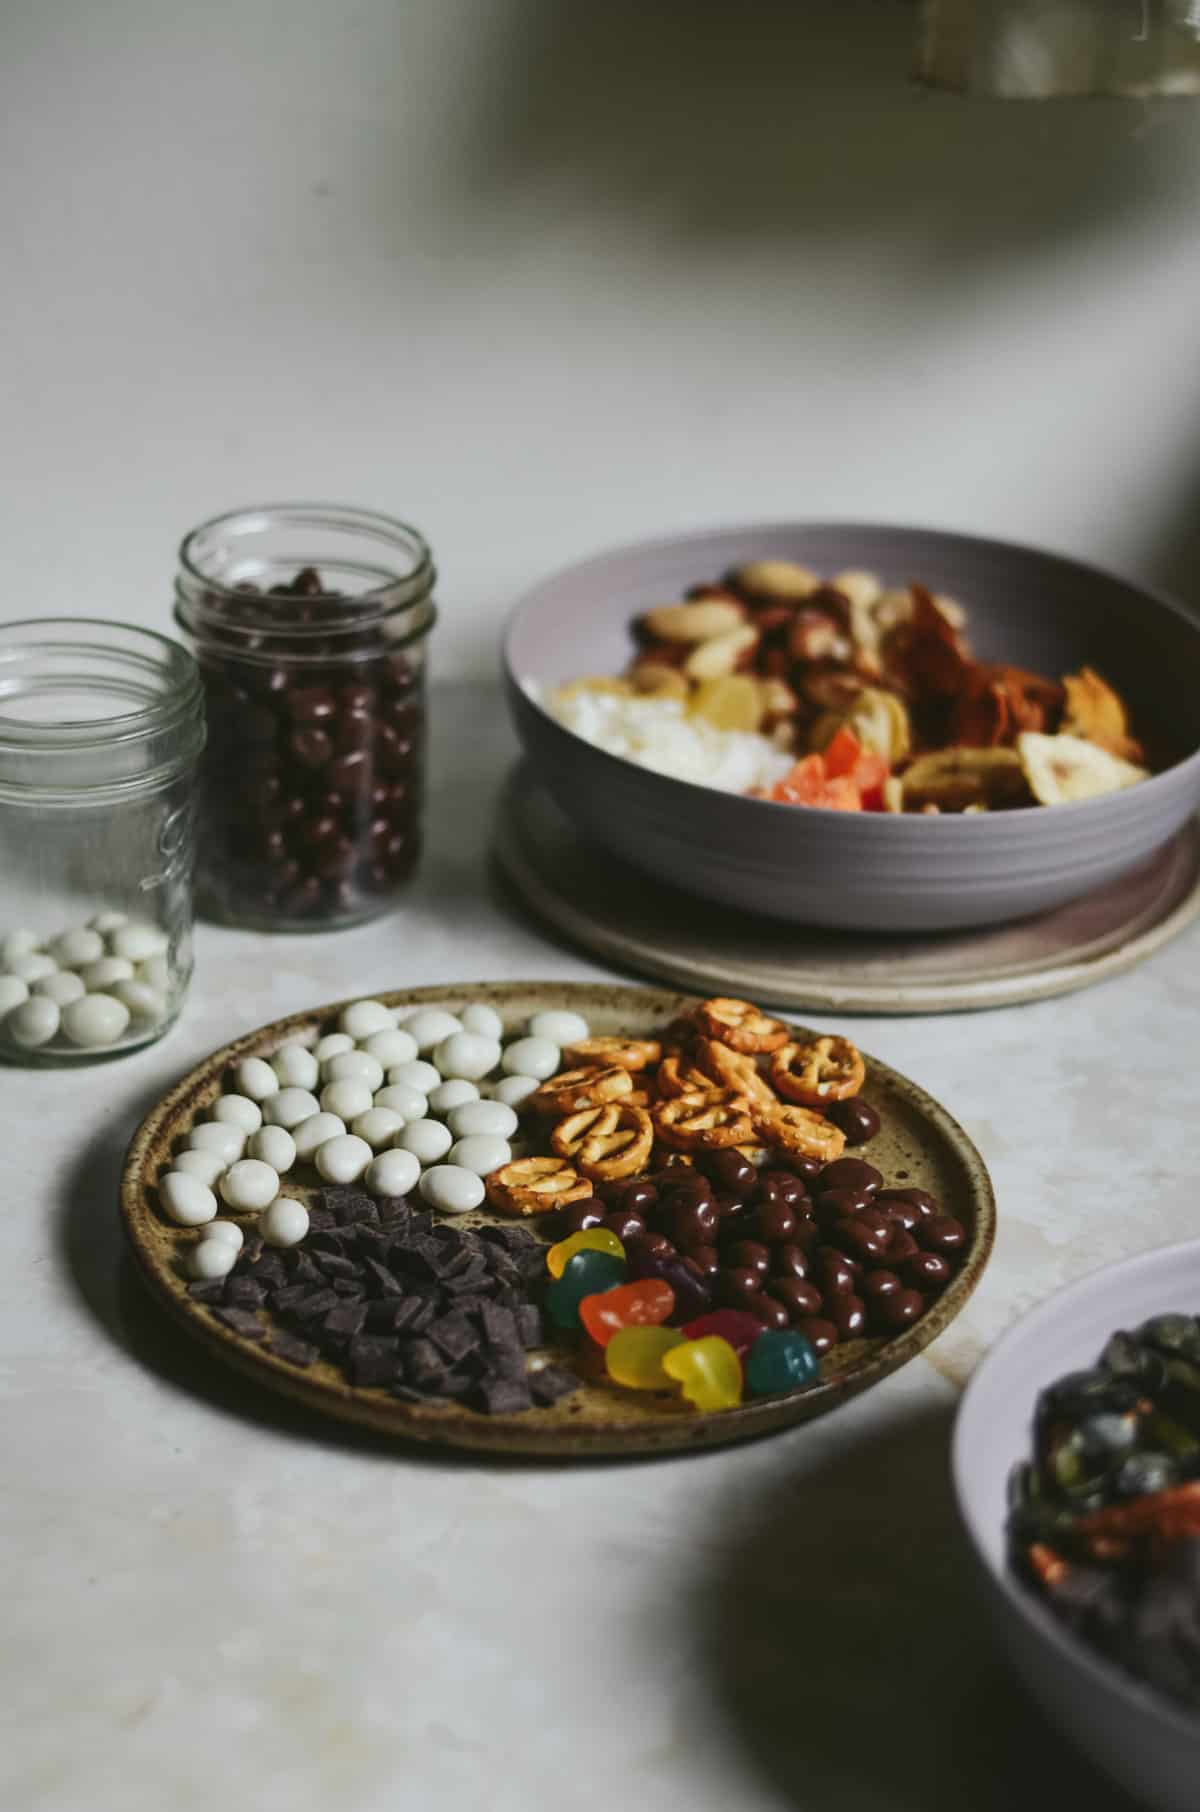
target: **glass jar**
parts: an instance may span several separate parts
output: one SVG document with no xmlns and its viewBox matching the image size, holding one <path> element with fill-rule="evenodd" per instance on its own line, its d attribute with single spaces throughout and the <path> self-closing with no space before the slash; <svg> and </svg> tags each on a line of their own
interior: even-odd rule
<svg viewBox="0 0 1200 1812">
<path fill-rule="evenodd" d="M 196 665 L 182 646 L 150 631 L 88 619 L 48 619 L 0 625 L 0 1057 L 10 1061 L 56 1064 L 115 1054 L 159 1038 L 179 1013 L 191 971 L 195 769 L 204 741 L 203 694 Z"/>
<path fill-rule="evenodd" d="M 223 922 L 270 930 L 318 930 L 354 925 L 384 912 L 416 870 L 420 852 L 426 640 L 437 616 L 432 596 L 435 575 L 429 549 L 417 531 L 381 515 L 326 505 L 279 505 L 228 513 L 190 532 L 180 548 L 175 614 L 199 662 L 207 700 L 208 743 L 201 776 L 198 892 L 203 911 Z"/>
</svg>

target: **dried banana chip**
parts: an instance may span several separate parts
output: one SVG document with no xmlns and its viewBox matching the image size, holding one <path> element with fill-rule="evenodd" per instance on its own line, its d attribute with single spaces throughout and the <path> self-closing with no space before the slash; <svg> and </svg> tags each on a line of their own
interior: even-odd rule
<svg viewBox="0 0 1200 1812">
<path fill-rule="evenodd" d="M 1028 787 L 1022 761 L 1016 750 L 1004 748 L 953 748 L 919 756 L 902 775 L 905 810 L 923 810 L 932 805 L 943 811 L 961 811 L 969 804 L 985 804 L 994 808 L 1017 805 L 1028 801 Z"/>
<path fill-rule="evenodd" d="M 1148 770 L 1113 755 L 1093 742 L 1068 734 L 1048 735 L 1026 731 L 1018 737 L 1016 753 L 1035 798 L 1044 805 L 1073 802 L 1100 796 L 1123 789 L 1149 777 Z"/>
<path fill-rule="evenodd" d="M 1060 727 L 1062 732 L 1093 742 L 1120 759 L 1136 763 L 1143 759 L 1142 747 L 1130 734 L 1128 712 L 1121 698 L 1097 672 L 1085 666 L 1076 674 L 1065 676 L 1063 681 L 1066 703 Z"/>
<path fill-rule="evenodd" d="M 702 682 L 696 687 L 689 704 L 689 714 L 701 717 L 721 730 L 755 732 L 761 725 L 764 712 L 763 685 L 751 675 L 732 674 Z"/>
</svg>

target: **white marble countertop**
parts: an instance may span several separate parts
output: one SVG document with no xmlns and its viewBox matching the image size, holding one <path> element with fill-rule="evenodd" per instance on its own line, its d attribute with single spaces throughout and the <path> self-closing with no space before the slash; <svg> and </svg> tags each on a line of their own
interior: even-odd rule
<svg viewBox="0 0 1200 1812">
<path fill-rule="evenodd" d="M 495 693 L 439 693 L 429 853 L 422 878 L 394 916 L 341 936 L 275 940 L 200 927 L 197 976 L 183 1021 L 159 1048 L 72 1075 L 7 1072 L 0 1184 L 6 1622 L 0 1691 L 10 1730 L 0 1753 L 0 1803 L 14 1812 L 204 1812 L 218 1795 L 241 1812 L 515 1812 L 647 1807 L 656 1811 L 1007 1812 L 1030 1784 L 1106 1812 L 1122 1803 L 1059 1746 L 1008 1678 L 978 1611 L 947 1481 L 948 1435 L 959 1387 L 980 1351 L 1014 1315 L 1084 1269 L 1194 1230 L 1194 1078 L 1198 929 L 1128 976 L 1066 999 L 966 1017 L 830 1022 L 923 1083 L 966 1124 L 993 1169 L 1001 1227 L 993 1262 L 968 1311 L 924 1358 L 825 1421 L 746 1447 L 668 1462 L 545 1467 L 442 1457 L 326 1427 L 213 1366 L 161 1319 L 123 1251 L 115 1194 L 124 1146 L 141 1112 L 174 1078 L 227 1037 L 283 1013 L 355 991 L 451 980 L 601 976 L 595 965 L 547 942 L 492 887 L 485 855 L 488 816 L 510 740 Z"/>
</svg>

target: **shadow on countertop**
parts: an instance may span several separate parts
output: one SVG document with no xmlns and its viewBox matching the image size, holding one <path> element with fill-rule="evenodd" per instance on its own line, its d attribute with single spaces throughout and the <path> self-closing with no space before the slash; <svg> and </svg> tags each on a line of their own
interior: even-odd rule
<svg viewBox="0 0 1200 1812">
<path fill-rule="evenodd" d="M 855 1812 L 1013 1812 L 1020 1806 L 1088 1807 L 1091 1812 L 1134 1812 L 1133 1804 L 1065 1743 L 1020 1688 L 993 1639 L 954 1502 L 947 1461 L 954 1407 L 909 1415 L 880 1424 L 878 1417 L 855 1416 L 861 1435 L 846 1443 L 851 1417 L 842 1424 L 842 1443 L 774 1475 L 759 1496 L 740 1494 L 713 1506 L 713 1527 L 722 1531 L 718 1552 L 705 1551 L 703 1578 L 678 1601 L 690 1605 L 702 1675 L 726 1740 L 779 1795 L 779 1805 L 853 1807 Z"/>
</svg>

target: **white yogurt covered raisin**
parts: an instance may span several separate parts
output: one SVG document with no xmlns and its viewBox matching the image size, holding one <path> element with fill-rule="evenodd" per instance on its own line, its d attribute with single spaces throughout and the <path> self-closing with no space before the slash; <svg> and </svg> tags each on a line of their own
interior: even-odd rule
<svg viewBox="0 0 1200 1812">
<path fill-rule="evenodd" d="M 421 1195 L 428 1205 L 442 1212 L 455 1214 L 467 1212 L 480 1206 L 486 1194 L 483 1178 L 473 1172 L 453 1164 L 438 1164 L 422 1173 L 419 1186 Z"/>
<path fill-rule="evenodd" d="M 323 1088 L 320 1098 L 320 1110 L 336 1114 L 347 1122 L 370 1109 L 373 1103 L 374 1092 L 366 1082 L 355 1080 L 344 1080 L 330 1083 Z"/>
<path fill-rule="evenodd" d="M 339 1030 L 356 1041 L 370 1036 L 374 1033 L 394 1028 L 391 1011 L 376 999 L 364 999 L 347 1006 L 341 1013 L 338 1023 Z"/>
<path fill-rule="evenodd" d="M 89 927 L 104 936 L 122 928 L 130 922 L 127 913 L 115 910 L 100 911 L 88 921 Z"/>
<path fill-rule="evenodd" d="M 102 991 L 110 989 L 114 983 L 133 979 L 135 971 L 132 963 L 127 958 L 104 956 L 96 961 L 83 966 L 79 973 L 87 991 Z"/>
<path fill-rule="evenodd" d="M 167 933 L 155 925 L 132 923 L 116 928 L 107 939 L 110 953 L 116 956 L 124 957 L 136 963 L 165 955 L 168 949 L 169 941 Z"/>
<path fill-rule="evenodd" d="M 439 1071 L 430 1063 L 419 1060 L 410 1060 L 391 1067 L 387 1073 L 387 1085 L 401 1084 L 418 1090 L 426 1096 L 441 1083 L 443 1079 Z"/>
<path fill-rule="evenodd" d="M 198 1149 L 185 1149 L 177 1154 L 172 1161 L 172 1168 L 195 1176 L 208 1187 L 212 1188 L 228 1166 L 226 1160 L 217 1153 Z"/>
<path fill-rule="evenodd" d="M 61 1009 L 84 997 L 87 991 L 84 982 L 78 974 L 67 970 L 61 970 L 35 980 L 30 992 L 53 1001 Z"/>
<path fill-rule="evenodd" d="M 366 1141 L 352 1134 L 346 1134 L 327 1141 L 318 1148 L 315 1161 L 319 1173 L 326 1181 L 336 1184 L 347 1184 L 358 1180 L 366 1171 L 373 1159 L 374 1154 Z"/>
<path fill-rule="evenodd" d="M 473 1002 L 464 1007 L 459 1016 L 464 1030 L 471 1033 L 499 1042 L 503 1038 L 504 1029 L 503 1022 L 498 1012 L 487 1003 Z"/>
<path fill-rule="evenodd" d="M 289 1247 L 300 1243 L 305 1237 L 309 1228 L 309 1214 L 303 1202 L 280 1195 L 265 1211 L 260 1218 L 258 1225 L 262 1237 L 267 1244 L 277 1247 Z"/>
<path fill-rule="evenodd" d="M 423 1053 L 431 1050 L 445 1039 L 463 1029 L 460 1020 L 444 1009 L 435 1007 L 422 1007 L 405 1022 L 404 1029 L 413 1037 L 419 1052 Z"/>
<path fill-rule="evenodd" d="M 511 1161 L 512 1153 L 508 1140 L 487 1134 L 459 1138 L 448 1154 L 450 1167 L 459 1166 L 484 1178 Z"/>
<path fill-rule="evenodd" d="M 437 1045 L 433 1054 L 434 1065 L 445 1079 L 463 1078 L 475 1081 L 487 1076 L 500 1062 L 501 1048 L 497 1040 L 461 1030 L 449 1036 Z"/>
<path fill-rule="evenodd" d="M 454 1108 L 447 1117 L 449 1128 L 456 1139 L 478 1136 L 489 1136 L 508 1140 L 517 1132 L 518 1116 L 512 1108 L 499 1100 L 469 1102 Z"/>
<path fill-rule="evenodd" d="M 575 1043 L 590 1036 L 589 1022 L 580 1014 L 564 1009 L 547 1009 L 531 1015 L 525 1030 L 529 1035 L 548 1039 L 557 1046 L 562 1047 Z"/>
<path fill-rule="evenodd" d="M 61 1017 L 59 1008 L 53 1001 L 41 996 L 32 996 L 9 1011 L 4 1022 L 4 1029 L 15 1042 L 25 1048 L 37 1048 L 49 1042 L 59 1030 Z"/>
<path fill-rule="evenodd" d="M 539 1079 L 529 1075 L 512 1074 L 504 1076 L 494 1083 L 491 1090 L 492 1098 L 507 1106 L 515 1108 L 541 1086 Z"/>
<path fill-rule="evenodd" d="M 281 1176 L 292 1169 L 297 1159 L 297 1149 L 295 1140 L 287 1130 L 277 1126 L 263 1126 L 250 1137 L 247 1148 L 248 1155 L 269 1165 Z"/>
<path fill-rule="evenodd" d="M 374 1098 L 374 1106 L 398 1113 L 405 1123 L 424 1118 L 428 1111 L 428 1102 L 424 1093 L 403 1083 L 392 1083 L 377 1092 Z"/>
<path fill-rule="evenodd" d="M 351 1080 L 363 1083 L 373 1092 L 384 1085 L 384 1069 L 380 1061 L 364 1051 L 353 1050 L 337 1054 L 322 1066 L 322 1078 L 327 1082 Z"/>
<path fill-rule="evenodd" d="M 333 1033 L 322 1037 L 314 1047 L 313 1054 L 321 1066 L 335 1055 L 355 1049 L 354 1040 L 344 1033 Z"/>
<path fill-rule="evenodd" d="M 378 1061 L 386 1069 L 396 1064 L 414 1059 L 418 1055 L 415 1041 L 408 1032 L 397 1028 L 391 1028 L 373 1034 L 362 1042 L 361 1050 Z"/>
<path fill-rule="evenodd" d="M 36 952 L 39 948 L 40 941 L 36 933 L 26 928 L 16 928 L 5 934 L 0 940 L 0 968 L 12 973 L 12 964 L 16 960 Z"/>
<path fill-rule="evenodd" d="M 111 985 L 110 992 L 127 1007 L 134 1018 L 144 1022 L 154 1022 L 166 1017 L 167 1001 L 164 993 L 141 979 L 135 978 L 114 981 Z"/>
<path fill-rule="evenodd" d="M 262 1104 L 264 1121 L 269 1124 L 279 1125 L 290 1131 L 320 1111 L 320 1104 L 313 1094 L 304 1086 L 286 1086 Z"/>
<path fill-rule="evenodd" d="M 238 1092 L 256 1102 L 260 1103 L 279 1091 L 280 1084 L 278 1076 L 270 1064 L 260 1058 L 253 1057 L 242 1060 L 232 1071 L 232 1078 Z"/>
<path fill-rule="evenodd" d="M 430 1093 L 427 1105 L 432 1112 L 440 1117 L 446 1117 L 454 1108 L 480 1100 L 480 1089 L 476 1083 L 462 1078 L 455 1078 L 441 1084 Z"/>
<path fill-rule="evenodd" d="M 350 1124 L 350 1131 L 370 1145 L 373 1151 L 378 1152 L 390 1147 L 395 1136 L 403 1127 L 405 1123 L 401 1115 L 385 1107 L 374 1106 L 354 1117 Z"/>
<path fill-rule="evenodd" d="M 218 1238 L 204 1237 L 188 1253 L 185 1262 L 187 1272 L 193 1279 L 206 1281 L 224 1278 L 234 1269 L 238 1256 L 238 1249 L 226 1241 Z"/>
<path fill-rule="evenodd" d="M 30 990 L 28 985 L 18 977 L 6 974 L 0 976 L 0 1018 L 28 999 Z"/>
<path fill-rule="evenodd" d="M 57 971 L 58 966 L 55 960 L 45 953 L 35 951 L 15 957 L 7 966 L 7 972 L 30 984 Z"/>
<path fill-rule="evenodd" d="M 237 1161 L 243 1154 L 246 1142 L 246 1134 L 239 1128 L 231 1124 L 211 1121 L 195 1126 L 188 1136 L 188 1147 L 193 1150 L 212 1153 L 221 1158 L 225 1167 Z"/>
<path fill-rule="evenodd" d="M 77 1046 L 94 1048 L 110 1045 L 118 1041 L 128 1028 L 131 1016 L 129 1008 L 113 995 L 102 993 L 89 993 L 67 1006 L 62 1013 L 62 1030 L 66 1037 Z"/>
<path fill-rule="evenodd" d="M 166 1212 L 177 1224 L 191 1226 L 204 1224 L 215 1218 L 217 1211 L 217 1201 L 212 1189 L 201 1182 L 199 1178 L 188 1173 L 172 1170 L 161 1178 L 159 1184 L 159 1195 Z"/>
<path fill-rule="evenodd" d="M 331 1139 L 344 1135 L 347 1129 L 343 1120 L 333 1113 L 318 1112 L 295 1127 L 292 1134 L 298 1160 L 309 1160 L 313 1158 L 319 1147 Z"/>
<path fill-rule="evenodd" d="M 420 1173 L 420 1163 L 415 1155 L 405 1150 L 393 1149 L 382 1153 L 375 1158 L 365 1174 L 366 1185 L 372 1194 L 380 1196 L 405 1196 L 416 1186 Z"/>
<path fill-rule="evenodd" d="M 279 1177 L 275 1170 L 264 1161 L 248 1158 L 235 1162 L 220 1179 L 219 1193 L 228 1206 L 243 1212 L 258 1212 L 269 1206 L 275 1199 L 279 1190 Z"/>
<path fill-rule="evenodd" d="M 262 1108 L 247 1096 L 236 1094 L 228 1094 L 219 1097 L 215 1100 L 210 1111 L 213 1120 L 238 1126 L 249 1135 L 257 1132 L 263 1124 Z"/>
<path fill-rule="evenodd" d="M 550 1039 L 539 1036 L 526 1036 L 508 1045 L 503 1054 L 502 1067 L 507 1074 L 534 1076 L 540 1081 L 545 1080 L 557 1072 L 560 1066 L 560 1047 Z"/>
<path fill-rule="evenodd" d="M 315 1053 L 297 1043 L 287 1043 L 279 1048 L 270 1061 L 281 1087 L 315 1090 L 320 1077 L 320 1065 Z"/>
<path fill-rule="evenodd" d="M 411 1152 L 424 1165 L 436 1164 L 448 1153 L 453 1142 L 452 1134 L 442 1122 L 430 1119 L 419 1119 L 407 1124 L 395 1135 L 394 1148 Z"/>
<path fill-rule="evenodd" d="M 170 967 L 167 959 L 164 955 L 150 958 L 135 964 L 135 979 L 155 989 L 161 994 L 169 993 L 171 985 Z"/>
<path fill-rule="evenodd" d="M 244 1243 L 243 1229 L 235 1222 L 224 1218 L 217 1218 L 206 1225 L 201 1242 L 217 1242 L 227 1244 L 235 1254 L 240 1251 Z"/>
<path fill-rule="evenodd" d="M 98 931 L 85 927 L 65 931 L 49 945 L 49 952 L 60 966 L 66 968 L 76 968 L 95 962 L 103 956 L 105 948 L 104 940 Z"/>
</svg>

